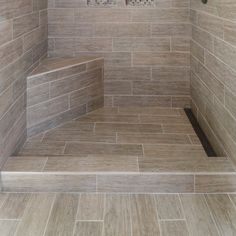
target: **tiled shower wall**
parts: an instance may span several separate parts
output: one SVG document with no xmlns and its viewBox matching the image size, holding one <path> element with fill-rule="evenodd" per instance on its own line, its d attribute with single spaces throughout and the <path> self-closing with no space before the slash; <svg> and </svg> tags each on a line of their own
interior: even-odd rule
<svg viewBox="0 0 236 236">
<path fill-rule="evenodd" d="M 87 6 L 86 0 L 49 0 L 48 21 L 49 19 L 49 56 L 64 56 L 95 55 L 103 56 L 105 59 L 105 102 L 106 106 L 128 106 L 132 105 L 151 106 L 180 107 L 189 106 L 189 54 L 190 48 L 191 26 L 189 22 L 189 0 L 156 0 L 154 7 L 140 7 L 126 6 L 125 0 L 112 0 L 114 4 L 110 6 L 98 7 Z"/>
<path fill-rule="evenodd" d="M 46 55 L 47 49 L 47 0 L 2 0 L 0 3 L 0 167 L 6 157 L 12 153 L 17 147 L 23 143 L 26 137 L 26 77 L 28 73 L 38 62 L 42 56 Z"/>
<path fill-rule="evenodd" d="M 191 18 L 193 26 L 191 49 L 191 85 L 192 107 L 201 125 L 217 151 L 219 155 L 224 155 L 226 152 L 236 164 L 236 0 L 209 0 L 207 5 L 202 4 L 200 0 L 191 0 Z"/>
</svg>

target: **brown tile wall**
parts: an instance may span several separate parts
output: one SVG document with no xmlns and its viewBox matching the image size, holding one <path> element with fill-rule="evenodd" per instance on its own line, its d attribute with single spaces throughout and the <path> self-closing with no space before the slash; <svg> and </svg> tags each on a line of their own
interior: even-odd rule
<svg viewBox="0 0 236 236">
<path fill-rule="evenodd" d="M 0 166 L 10 154 L 16 150 L 24 141 L 26 137 L 26 77 L 30 70 L 36 66 L 41 58 L 46 55 L 47 49 L 47 0 L 3 0 L 0 4 Z"/>
<path fill-rule="evenodd" d="M 85 0 L 49 0 L 49 56 L 68 56 L 90 55 L 103 56 L 105 60 L 105 104 L 108 106 L 114 106 L 118 105 L 125 106 L 135 105 L 144 106 L 156 106 L 181 107 L 189 105 L 189 54 L 190 48 L 191 26 L 189 22 L 189 0 L 156 1 L 156 6 L 152 7 L 130 7 L 125 5 L 125 0 L 116 0 L 116 4 L 111 7 L 88 7 Z"/>
<path fill-rule="evenodd" d="M 191 59 L 191 87 L 192 107 L 199 121 L 215 148 L 219 155 L 227 154 L 236 164 L 236 1 L 232 0 L 228 0 L 208 1 L 207 5 L 202 4 L 200 0 L 191 0 L 190 12 L 192 24 Z"/>
<path fill-rule="evenodd" d="M 91 111 L 104 106 L 104 94 L 103 67 L 104 63 L 102 58 L 88 62 L 85 62 L 78 65 L 71 66 L 44 74 L 35 75 L 27 77 L 27 132 L 28 136 L 32 136 L 41 132 L 59 125 L 67 121 L 85 114 Z"/>
</svg>

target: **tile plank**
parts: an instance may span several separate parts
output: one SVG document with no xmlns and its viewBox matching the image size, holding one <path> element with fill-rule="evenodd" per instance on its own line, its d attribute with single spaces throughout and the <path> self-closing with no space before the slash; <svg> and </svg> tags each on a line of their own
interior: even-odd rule
<svg viewBox="0 0 236 236">
<path fill-rule="evenodd" d="M 189 236 L 189 235 L 186 223 L 184 220 L 180 220 L 176 221 L 161 221 L 160 224 L 161 229 L 162 233 L 163 236 Z"/>
<path fill-rule="evenodd" d="M 209 207 L 218 228 L 222 236 L 231 236 L 236 235 L 236 210 L 230 199 L 228 195 L 218 194 L 211 195 L 207 194 L 206 197 L 207 203 Z"/>
<path fill-rule="evenodd" d="M 99 220 L 103 220 L 104 214 L 104 210 L 105 198 L 103 194 L 81 194 L 80 196 L 78 210 L 76 219 L 79 220 L 88 221 Z"/>
<path fill-rule="evenodd" d="M 0 220 L 0 235 L 3 236 L 14 236 L 15 234 L 16 229 L 19 222 L 18 220 Z"/>
<path fill-rule="evenodd" d="M 129 236 L 131 235 L 131 231 L 130 210 L 130 200 L 129 195 L 114 195 L 110 194 L 106 196 L 105 210 L 104 221 L 104 236 Z"/>
<path fill-rule="evenodd" d="M 204 195 L 195 195 L 192 194 L 188 195 L 181 195 L 181 200 L 183 207 L 186 219 L 189 229 L 190 235 L 196 236 L 203 235 L 214 236 L 219 235 L 216 227 L 212 218 L 204 197 Z"/>
<path fill-rule="evenodd" d="M 45 234 L 45 236 L 56 236 L 60 235 L 67 236 L 71 236 L 73 232 L 73 229 L 76 217 L 76 213 L 78 205 L 78 195 L 74 194 L 58 194 L 56 197 L 52 210 L 48 223 L 47 228 Z"/>
<path fill-rule="evenodd" d="M 82 222 L 78 221 L 76 224 L 76 226 L 74 236 L 102 236 L 103 222 Z"/>
<path fill-rule="evenodd" d="M 131 211 L 132 225 L 132 229 L 133 235 L 138 236 L 148 235 L 151 236 L 156 236 L 160 235 L 160 231 L 158 223 L 157 213 L 155 203 L 155 199 L 153 195 L 131 195 Z"/>
</svg>

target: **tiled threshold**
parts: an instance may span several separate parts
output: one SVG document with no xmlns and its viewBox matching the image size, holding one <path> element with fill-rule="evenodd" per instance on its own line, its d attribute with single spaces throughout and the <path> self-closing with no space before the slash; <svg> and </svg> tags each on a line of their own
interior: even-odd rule
<svg viewBox="0 0 236 236">
<path fill-rule="evenodd" d="M 2 170 L 1 176 L 2 190 L 10 192 L 94 192 L 117 193 L 221 193 L 236 192 L 236 172 L 230 161 L 225 157 L 208 157 L 200 143 L 183 110 L 166 108 L 102 108 L 76 120 L 42 134 L 29 139 L 17 156 L 9 158 Z"/>
</svg>

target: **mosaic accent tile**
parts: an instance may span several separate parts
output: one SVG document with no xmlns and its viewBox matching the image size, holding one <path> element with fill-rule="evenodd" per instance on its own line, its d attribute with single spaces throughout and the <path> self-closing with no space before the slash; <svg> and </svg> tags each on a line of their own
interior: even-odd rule
<svg viewBox="0 0 236 236">
<path fill-rule="evenodd" d="M 155 6 L 155 0 L 126 0 L 126 5 L 131 6 L 145 6 L 143 7 L 148 6 Z"/>
<path fill-rule="evenodd" d="M 90 6 L 109 6 L 114 5 L 116 4 L 116 0 L 87 0 L 87 5 Z"/>
</svg>

